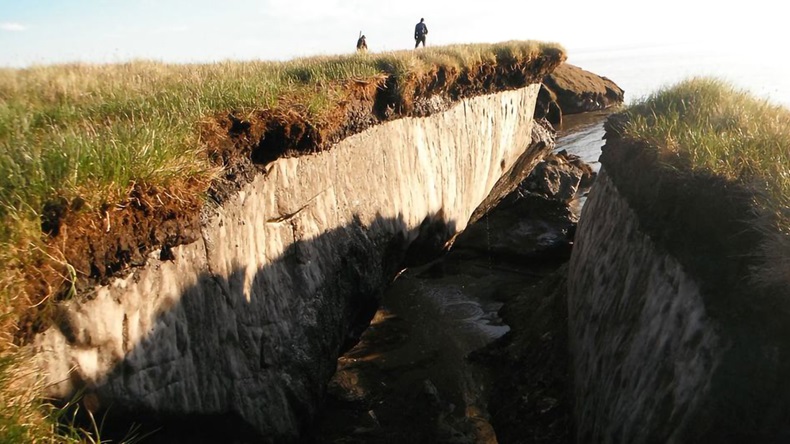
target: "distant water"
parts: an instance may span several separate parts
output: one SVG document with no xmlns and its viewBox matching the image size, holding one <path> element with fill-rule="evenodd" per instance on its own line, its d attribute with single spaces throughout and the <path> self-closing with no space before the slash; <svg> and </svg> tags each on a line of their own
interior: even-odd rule
<svg viewBox="0 0 790 444">
<path fill-rule="evenodd" d="M 709 47 L 698 45 L 677 45 L 577 51 L 569 51 L 568 62 L 599 75 L 609 78 L 625 90 L 626 103 L 630 103 L 663 87 L 670 86 L 686 78 L 698 76 L 712 76 L 728 81 L 737 88 L 747 90 L 759 97 L 765 98 L 777 104 L 790 108 L 790 61 L 783 50 L 774 52 L 756 45 L 740 49 L 731 46 Z"/>
<path fill-rule="evenodd" d="M 556 142 L 556 147 L 555 152 L 562 150 L 566 150 L 570 153 L 577 155 L 592 167 L 594 171 L 598 171 L 600 167 L 598 160 L 601 152 L 601 148 L 605 141 L 602 139 L 604 134 L 603 123 L 609 112 L 594 112 L 565 116 L 563 121 L 563 125 L 557 127 L 558 132 Z"/>
<path fill-rule="evenodd" d="M 684 79 L 697 76 L 712 76 L 729 82 L 739 89 L 747 90 L 757 97 L 767 99 L 776 104 L 790 108 L 790 59 L 768 51 L 758 52 L 752 50 L 736 51 L 729 48 L 721 49 L 684 45 L 592 50 L 574 52 L 570 50 L 568 62 L 599 75 L 609 78 L 625 90 L 625 104 L 632 103 L 664 87 L 670 86 Z M 597 171 L 600 167 L 598 160 L 603 143 L 603 122 L 607 113 L 597 112 L 565 116 L 563 125 L 558 128 L 557 151 L 564 149 L 571 153 L 578 155 Z"/>
</svg>

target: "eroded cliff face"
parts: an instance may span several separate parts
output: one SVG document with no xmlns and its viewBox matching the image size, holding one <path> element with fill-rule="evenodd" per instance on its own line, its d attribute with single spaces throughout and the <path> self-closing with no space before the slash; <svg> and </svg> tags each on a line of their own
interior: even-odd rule
<svg viewBox="0 0 790 444">
<path fill-rule="evenodd" d="M 610 130 L 601 158 L 602 168 L 582 213 L 569 266 L 568 287 L 569 340 L 575 389 L 575 410 L 578 442 L 783 442 L 788 438 L 787 413 L 790 409 L 790 387 L 784 382 L 790 368 L 787 297 L 789 286 L 762 287 L 751 278 L 756 269 L 768 265 L 761 261 L 760 249 L 766 235 L 755 224 L 752 192 L 741 185 L 707 173 L 666 166 L 659 152 L 642 142 L 621 138 Z"/>
<path fill-rule="evenodd" d="M 528 173 L 550 147 L 543 143 L 531 144 L 535 101 L 539 85 L 463 100 L 445 111 L 425 118 L 407 118 L 385 123 L 346 139 L 331 149 L 314 155 L 277 160 L 221 207 L 206 212 L 199 241 L 171 249 L 173 260 L 162 261 L 155 251 L 144 266 L 81 299 L 62 303 L 58 324 L 37 337 L 34 344 L 41 370 L 47 374 L 51 396 L 64 398 L 83 388 L 93 408 L 166 417 L 224 415 L 271 441 L 293 440 L 312 416 L 356 319 L 364 319 L 398 262 L 418 254 L 413 244 L 428 250 L 465 227 L 472 213 L 504 174 L 516 163 Z"/>
<path fill-rule="evenodd" d="M 708 315 L 697 282 L 685 272 L 681 264 L 642 232 L 637 218 L 604 171 L 598 178 L 586 204 L 577 230 L 568 279 L 569 299 L 568 303 L 573 373 L 575 377 L 578 442 L 681 442 L 709 391 L 711 376 L 720 363 L 723 345 L 716 331 L 717 325 Z"/>
</svg>

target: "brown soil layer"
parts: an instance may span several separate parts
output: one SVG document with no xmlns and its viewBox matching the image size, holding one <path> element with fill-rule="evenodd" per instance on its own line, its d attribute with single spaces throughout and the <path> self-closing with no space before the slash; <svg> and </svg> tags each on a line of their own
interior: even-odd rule
<svg viewBox="0 0 790 444">
<path fill-rule="evenodd" d="M 58 216 L 47 218 L 43 224 L 49 248 L 73 268 L 43 263 L 36 270 L 27 270 L 30 292 L 39 296 L 40 300 L 54 294 L 56 300 L 75 294 L 87 294 L 94 285 L 106 283 L 111 276 L 122 274 L 132 267 L 144 264 L 149 254 L 159 248 L 161 260 L 172 260 L 171 247 L 195 241 L 200 237 L 199 215 L 204 201 L 202 196 L 208 184 L 192 181 L 177 186 L 161 188 L 136 184 L 132 186 L 127 199 L 112 205 L 105 204 L 97 211 L 80 211 L 79 202 L 62 201 L 48 204 L 49 214 Z M 19 342 L 25 342 L 34 334 L 46 328 L 57 313 L 50 304 L 41 304 L 26 311 L 20 319 L 16 336 Z"/>
<path fill-rule="evenodd" d="M 211 183 L 190 182 L 174 184 L 166 190 L 140 183 L 131 186 L 127 199 L 86 210 L 80 202 L 54 201 L 45 205 L 42 218 L 42 229 L 50 256 L 58 259 L 57 263 L 26 271 L 32 305 L 51 297 L 56 300 L 106 282 L 110 277 L 122 275 L 132 267 L 144 264 L 148 254 L 160 249 L 162 259 L 168 259 L 170 248 L 196 240 L 200 234 L 201 217 L 206 195 L 215 204 L 221 204 L 258 174 L 265 174 L 267 165 L 280 157 L 298 156 L 326 150 L 344 138 L 386 121 L 405 117 L 426 116 L 443 110 L 464 98 L 520 88 L 538 82 L 564 60 L 563 54 L 547 54 L 533 60 L 481 65 L 464 70 L 436 69 L 418 77 L 401 78 L 386 76 L 364 80 L 351 80 L 339 86 L 340 94 L 330 112 L 314 118 L 303 105 L 283 99 L 279 107 L 242 116 L 233 112 L 218 116 L 201 125 L 201 139 L 211 163 L 222 170 Z M 50 324 L 47 303 L 30 309 L 20 324 L 16 340 L 23 342 Z"/>
</svg>

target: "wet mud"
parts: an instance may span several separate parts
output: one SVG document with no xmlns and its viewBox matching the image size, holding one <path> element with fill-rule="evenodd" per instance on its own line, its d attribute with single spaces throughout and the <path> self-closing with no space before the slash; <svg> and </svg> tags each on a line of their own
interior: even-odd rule
<svg viewBox="0 0 790 444">
<path fill-rule="evenodd" d="M 518 306 L 522 313 L 537 313 L 545 303 L 544 290 L 538 285 L 568 258 L 573 214 L 565 204 L 534 195 L 520 197 L 515 193 L 470 228 L 472 234 L 459 236 L 444 256 L 427 265 L 405 270 L 386 291 L 380 308 L 358 344 L 339 359 L 337 372 L 331 381 L 322 414 L 306 442 L 329 443 L 360 443 L 435 442 L 458 443 L 533 442 L 514 440 L 513 436 L 526 432 L 559 439 L 550 442 L 562 442 L 569 434 L 569 405 L 565 401 L 566 361 L 559 359 L 525 360 L 525 356 L 564 355 L 562 342 L 546 351 L 544 341 L 524 348 L 524 336 L 533 337 L 535 329 L 516 316 L 503 320 L 500 315 L 514 312 L 509 306 Z M 533 240 L 520 242 L 520 251 L 498 238 L 505 219 L 512 221 L 520 218 L 522 231 Z M 549 336 L 563 339 L 564 319 L 546 319 L 539 327 L 553 329 Z M 536 375 L 541 375 L 540 382 L 556 374 L 559 381 L 553 391 L 542 390 L 528 382 Z M 534 218 L 524 217 L 530 208 L 536 211 Z M 557 211 L 545 211 L 553 204 Z"/>
</svg>

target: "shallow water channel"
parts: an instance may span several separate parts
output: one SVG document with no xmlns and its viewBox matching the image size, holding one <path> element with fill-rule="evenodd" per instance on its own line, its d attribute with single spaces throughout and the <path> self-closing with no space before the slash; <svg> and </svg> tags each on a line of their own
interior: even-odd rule
<svg viewBox="0 0 790 444">
<path fill-rule="evenodd" d="M 497 312 L 502 305 L 493 292 L 509 278 L 514 285 L 523 279 L 517 272 L 494 273 L 482 263 L 464 264 L 462 270 L 445 270 L 447 264 L 443 261 L 403 272 L 386 291 L 380 308 L 358 344 L 338 360 L 338 371 L 330 384 L 330 397 L 318 442 L 485 442 L 494 436 L 486 416 L 484 399 L 486 380 L 484 370 L 466 359 L 467 355 L 506 333 L 509 329 L 498 317 Z"/>
<path fill-rule="evenodd" d="M 385 292 L 379 309 L 357 345 L 338 360 L 338 370 L 330 384 L 328 397 L 321 416 L 309 440 L 319 442 L 497 442 L 487 407 L 490 379 L 487 369 L 469 356 L 510 331 L 497 314 L 512 289 L 522 289 L 535 283 L 547 273 L 547 268 L 533 262 L 512 257 L 500 258 L 496 252 L 454 248 L 448 255 L 422 267 L 404 270 Z M 559 131 L 556 150 L 564 149 L 581 157 L 597 170 L 603 132 L 602 123 L 606 113 L 589 113 L 579 116 L 568 116 Z M 546 234 L 535 232 L 536 238 Z"/>
</svg>

